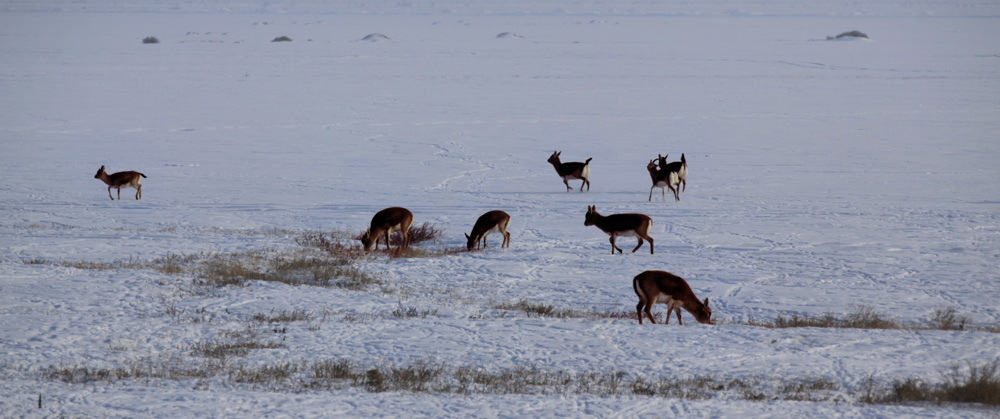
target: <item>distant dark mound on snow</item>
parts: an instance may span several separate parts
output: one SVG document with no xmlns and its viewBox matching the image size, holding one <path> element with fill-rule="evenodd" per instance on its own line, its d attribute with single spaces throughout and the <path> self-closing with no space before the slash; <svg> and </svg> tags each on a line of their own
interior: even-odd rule
<svg viewBox="0 0 1000 419">
<path fill-rule="evenodd" d="M 159 40 L 157 38 L 150 36 L 145 38 L 142 41 L 143 44 L 155 44 L 159 43 Z"/>
<path fill-rule="evenodd" d="M 376 33 L 371 33 L 362 38 L 361 41 L 370 42 L 376 42 L 387 41 L 391 39 L 384 34 Z"/>
<path fill-rule="evenodd" d="M 857 30 L 845 32 L 834 37 L 828 35 L 827 40 L 843 39 L 848 38 L 860 38 L 869 39 L 868 35 L 862 32 Z"/>
<path fill-rule="evenodd" d="M 270 42 L 290 42 L 293 40 L 287 36 L 280 36 L 275 38 Z"/>
<path fill-rule="evenodd" d="M 523 36 L 518 35 L 514 33 L 508 32 L 504 32 L 497 35 L 497 38 L 503 39 L 508 38 L 523 38 Z"/>
</svg>

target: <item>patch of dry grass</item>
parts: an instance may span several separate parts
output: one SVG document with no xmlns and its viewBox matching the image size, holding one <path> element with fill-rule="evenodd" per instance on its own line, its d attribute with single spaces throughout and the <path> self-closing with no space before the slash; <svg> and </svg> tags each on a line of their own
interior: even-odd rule
<svg viewBox="0 0 1000 419">
<path fill-rule="evenodd" d="M 964 369 L 955 364 L 950 370 L 942 373 L 942 382 L 933 384 L 918 378 L 895 379 L 888 386 L 880 385 L 872 376 L 868 377 L 862 394 L 857 400 L 862 403 L 879 404 L 918 403 L 922 402 L 980 404 L 990 406 L 1000 406 L 1000 359 L 978 366 L 971 363 Z"/>
</svg>

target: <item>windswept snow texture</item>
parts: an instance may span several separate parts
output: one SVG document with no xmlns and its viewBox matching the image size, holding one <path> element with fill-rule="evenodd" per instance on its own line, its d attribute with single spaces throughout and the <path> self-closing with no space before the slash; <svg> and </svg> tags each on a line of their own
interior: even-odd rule
<svg viewBox="0 0 1000 419">
<path fill-rule="evenodd" d="M 926 325 L 935 310 L 954 309 L 980 329 L 1000 324 L 1000 4 L 994 1 L 502 1 L 63 1 L 0 2 L 0 417 L 586 417 L 693 416 L 716 417 L 992 417 L 996 410 L 955 406 L 856 404 L 867 379 L 921 378 L 936 383 L 948 368 L 1000 359 L 1000 334 L 983 331 L 806 329 L 764 329 L 744 323 L 793 315 L 845 314 L 862 304 L 908 325 Z M 428 361 L 492 371 L 519 367 L 578 373 L 620 371 L 632 377 L 815 378 L 837 385 L 829 401 L 744 400 L 732 394 L 697 401 L 639 396 L 374 393 L 361 388 L 280 391 L 194 379 L 69 383 L 41 376 L 50 367 L 110 368 L 132 360 L 193 358 L 190 346 L 243 326 L 253 314 L 296 310 L 331 314 L 323 322 L 288 324 L 278 349 L 259 349 L 230 361 L 256 365 L 344 358 L 360 365 L 407 365 Z M 84 270 L 37 262 L 147 260 L 173 254 L 295 248 L 298 232 L 364 229 L 376 210 L 400 205 L 445 231 L 440 242 L 417 245 L 428 249 L 461 248 L 477 216 L 496 208 L 510 213 L 511 248 L 501 249 L 496 234 L 485 251 L 428 258 L 376 260 L 361 265 L 399 290 L 394 294 L 263 283 L 206 294 L 185 292 L 192 279 L 143 270 Z M 567 309 L 634 314 L 633 275 L 654 268 L 685 277 L 699 298 L 709 297 L 718 326 L 700 325 L 684 311 L 685 325 L 637 324 L 635 318 L 542 318 L 494 310 L 494 303 L 526 301 Z M 656 253 L 629 253 L 633 238 L 617 240 L 627 253 L 611 256 L 607 235 L 582 223 L 589 204 L 603 214 L 638 212 L 652 217 Z M 649 194 L 648 160 L 667 153 L 674 162 L 684 153 L 691 172 L 679 202 Z M 108 200 L 106 186 L 92 176 L 100 166 L 144 172 L 142 200 Z M 558 149 L 564 162 L 592 159 L 590 192 L 567 191 L 546 158 Z M 824 37 L 854 29 L 870 35 L 864 42 L 828 42 Z M 423 310 L 427 317 L 393 318 L 399 307 Z M 390 42 L 356 42 L 366 34 L 386 34 Z M 277 35 L 297 40 L 272 44 Z"/>
</svg>

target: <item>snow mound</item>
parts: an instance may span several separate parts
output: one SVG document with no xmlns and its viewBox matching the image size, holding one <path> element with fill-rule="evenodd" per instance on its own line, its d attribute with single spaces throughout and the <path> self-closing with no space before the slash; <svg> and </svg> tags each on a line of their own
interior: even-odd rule
<svg viewBox="0 0 1000 419">
<path fill-rule="evenodd" d="M 825 39 L 830 40 L 841 40 L 864 39 L 869 39 L 868 35 L 860 31 L 856 30 L 851 30 L 853 31 L 844 32 L 836 36 L 829 36 Z"/>
<path fill-rule="evenodd" d="M 362 38 L 360 41 L 373 42 L 378 42 L 387 41 L 391 39 L 384 34 L 376 33 L 371 33 Z"/>
<path fill-rule="evenodd" d="M 503 39 L 508 38 L 524 38 L 524 37 L 511 32 L 504 32 L 497 35 L 497 38 Z"/>
</svg>

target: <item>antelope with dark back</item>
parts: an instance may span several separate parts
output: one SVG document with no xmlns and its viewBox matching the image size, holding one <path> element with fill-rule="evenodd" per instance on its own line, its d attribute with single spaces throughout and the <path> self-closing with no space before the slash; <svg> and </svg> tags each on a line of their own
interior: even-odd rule
<svg viewBox="0 0 1000 419">
<path fill-rule="evenodd" d="M 509 247 L 510 235 L 507 231 L 507 227 L 510 221 L 510 216 L 503 211 L 497 210 L 486 212 L 478 218 L 473 227 L 471 235 L 466 233 L 467 243 L 467 250 L 471 251 L 474 247 L 479 250 L 480 241 L 482 244 L 482 248 L 486 249 L 486 239 L 488 235 L 493 232 L 500 232 L 504 238 L 500 248 Z"/>
<path fill-rule="evenodd" d="M 657 164 L 651 159 L 647 166 L 647 169 L 651 177 L 652 183 L 649 196 L 649 200 L 650 202 L 654 188 L 660 187 L 663 199 L 665 202 L 665 192 L 666 188 L 670 189 L 675 197 L 675 201 L 679 201 L 678 191 L 675 185 L 678 185 L 679 181 L 678 175 L 676 172 L 668 171 L 663 171 L 657 170 Z"/>
<path fill-rule="evenodd" d="M 141 199 L 141 178 L 146 178 L 146 175 L 136 171 L 129 171 L 117 172 L 109 175 L 106 172 L 103 164 L 93 178 L 99 179 L 108 185 L 109 199 L 115 200 L 111 193 L 111 189 L 116 188 L 118 192 L 118 199 L 120 200 L 121 187 L 131 187 L 137 189 L 135 199 Z"/>
<path fill-rule="evenodd" d="M 638 240 L 638 244 L 632 251 L 634 254 L 642 245 L 644 239 L 649 241 L 650 253 L 654 255 L 654 239 L 648 234 L 652 224 L 651 218 L 645 215 L 633 213 L 615 214 L 607 216 L 603 216 L 596 211 L 596 206 L 589 206 L 585 218 L 585 226 L 589 226 L 594 225 L 610 236 L 610 242 L 612 246 L 611 253 L 613 255 L 616 249 L 620 254 L 623 250 L 616 246 L 616 237 L 636 237 Z"/>
<path fill-rule="evenodd" d="M 376 245 L 374 250 L 378 251 L 378 241 L 384 236 L 387 250 L 391 250 L 389 240 L 390 234 L 394 231 L 400 231 L 404 239 L 399 244 L 397 251 L 409 246 L 410 237 L 409 232 L 413 222 L 413 214 L 405 208 L 399 207 L 390 207 L 377 212 L 372 219 L 369 228 L 360 238 L 366 252 L 372 249 L 372 244 Z"/>
<path fill-rule="evenodd" d="M 684 153 L 682 153 L 681 161 L 666 163 L 667 154 L 659 157 L 660 171 L 671 171 L 677 173 L 678 181 L 683 184 L 681 191 L 682 192 L 686 191 L 686 180 L 689 170 Z"/>
<path fill-rule="evenodd" d="M 675 313 L 679 324 L 682 325 L 680 309 L 683 308 L 695 317 L 699 323 L 708 324 L 715 324 L 711 319 L 712 313 L 707 297 L 703 301 L 699 301 L 685 280 L 678 276 L 665 271 L 647 270 L 634 277 L 633 288 L 640 300 L 636 307 L 639 324 L 642 324 L 644 312 L 651 322 L 656 323 L 651 311 L 652 304 L 661 303 L 668 305 L 665 323 L 669 324 L 671 312 Z"/>
<path fill-rule="evenodd" d="M 589 158 L 584 162 L 571 162 L 561 163 L 560 158 L 561 152 L 558 151 L 553 153 L 547 161 L 553 165 L 558 174 L 563 180 L 568 192 L 572 189 L 568 182 L 570 180 L 582 180 L 580 191 L 582 192 L 585 185 L 588 192 L 590 187 L 589 177 L 590 173 L 589 163 L 593 158 Z"/>
</svg>

